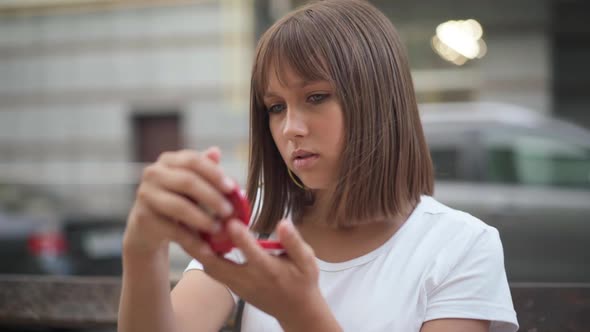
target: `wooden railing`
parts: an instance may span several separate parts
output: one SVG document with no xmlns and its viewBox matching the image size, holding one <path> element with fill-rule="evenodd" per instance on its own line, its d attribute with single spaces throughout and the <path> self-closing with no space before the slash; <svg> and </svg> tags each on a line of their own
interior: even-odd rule
<svg viewBox="0 0 590 332">
<path fill-rule="evenodd" d="M 0 330 L 5 326 L 21 327 L 40 326 L 62 328 L 79 328 L 116 327 L 118 305 L 121 283 L 118 277 L 60 277 L 0 275 Z M 530 332 L 590 332 L 590 284 L 516 283 L 511 283 L 513 300 L 521 327 L 519 331 Z"/>
</svg>

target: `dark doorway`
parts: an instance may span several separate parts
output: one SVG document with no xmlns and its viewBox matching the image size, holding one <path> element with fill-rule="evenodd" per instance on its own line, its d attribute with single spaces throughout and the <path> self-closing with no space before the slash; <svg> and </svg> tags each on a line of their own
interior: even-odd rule
<svg viewBox="0 0 590 332">
<path fill-rule="evenodd" d="M 177 113 L 167 113 L 165 114 L 142 114 L 134 115 L 132 119 L 134 138 L 134 157 L 135 161 L 148 163 L 156 161 L 159 155 L 165 151 L 171 151 L 180 149 L 182 145 L 180 130 L 180 115 Z"/>
</svg>

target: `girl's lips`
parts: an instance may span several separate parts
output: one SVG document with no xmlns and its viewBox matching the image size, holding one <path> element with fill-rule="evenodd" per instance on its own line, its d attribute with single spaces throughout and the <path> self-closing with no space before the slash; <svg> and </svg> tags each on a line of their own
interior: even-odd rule
<svg viewBox="0 0 590 332">
<path fill-rule="evenodd" d="M 319 155 L 315 154 L 312 154 L 307 156 L 295 158 L 293 162 L 294 168 L 299 170 L 303 170 L 311 168 L 317 161 L 319 159 Z"/>
</svg>

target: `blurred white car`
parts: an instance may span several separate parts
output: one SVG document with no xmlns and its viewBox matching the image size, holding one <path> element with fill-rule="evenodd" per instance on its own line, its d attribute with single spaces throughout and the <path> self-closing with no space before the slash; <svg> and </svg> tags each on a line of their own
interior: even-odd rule
<svg viewBox="0 0 590 332">
<path fill-rule="evenodd" d="M 590 189 L 590 130 L 526 109 L 511 105 L 495 103 L 450 103 L 420 105 L 421 114 L 436 173 L 435 197 L 443 203 L 472 214 L 498 229 L 501 235 L 505 253 L 505 263 L 509 279 L 513 281 L 566 282 L 590 282 Z"/>
</svg>

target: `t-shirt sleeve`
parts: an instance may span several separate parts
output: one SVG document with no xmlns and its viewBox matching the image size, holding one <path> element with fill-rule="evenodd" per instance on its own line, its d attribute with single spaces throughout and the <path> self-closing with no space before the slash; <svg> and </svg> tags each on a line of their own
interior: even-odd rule
<svg viewBox="0 0 590 332">
<path fill-rule="evenodd" d="M 224 255 L 225 258 L 234 262 L 239 263 L 243 263 L 244 259 L 242 254 L 240 250 L 234 247 L 231 251 Z M 200 262 L 193 258 L 189 263 L 187 267 L 184 272 L 191 270 L 204 270 L 203 266 Z M 236 305 L 239 299 L 239 298 L 230 288 L 226 286 L 232 297 Z"/>
<path fill-rule="evenodd" d="M 513 332 L 518 330 L 518 323 L 514 309 L 504 266 L 503 250 L 498 231 L 492 227 L 486 227 L 476 235 L 466 236 L 460 236 L 441 251 L 435 260 L 434 267 L 429 273 L 427 285 L 427 301 L 425 321 L 444 318 L 457 318 L 491 320 L 490 332 Z"/>
</svg>

